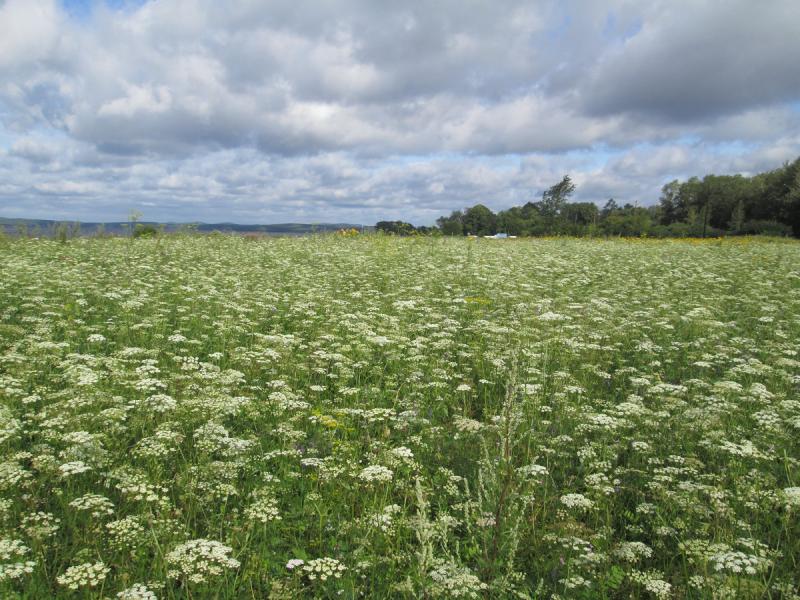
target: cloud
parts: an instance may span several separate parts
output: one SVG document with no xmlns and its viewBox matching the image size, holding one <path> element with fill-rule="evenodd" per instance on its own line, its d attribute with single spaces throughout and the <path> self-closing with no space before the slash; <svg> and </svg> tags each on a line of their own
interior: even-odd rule
<svg viewBox="0 0 800 600">
<path fill-rule="evenodd" d="M 7 72 L 14 72 L 36 64 L 52 56 L 57 46 L 59 31 L 63 19 L 54 1 L 30 2 L 23 0 L 8 0 L 0 6 L 0 70 Z"/>
<path fill-rule="evenodd" d="M 154 218 L 258 221 L 319 219 L 365 221 L 394 217 L 431 223 L 440 213 L 481 201 L 497 209 L 530 199 L 569 171 L 579 184 L 579 199 L 653 202 L 665 179 L 711 170 L 771 168 L 797 155 L 800 136 L 800 37 L 794 35 L 800 7 L 794 0 L 776 0 L 764 6 L 737 0 L 724 6 L 712 1 L 634 3 L 624 0 L 601 3 L 515 0 L 465 3 L 456 1 L 388 3 L 371 0 L 330 0 L 309 10 L 291 1 L 152 0 L 117 10 L 96 2 L 93 10 L 75 19 L 54 0 L 0 0 L 0 146 L 5 145 L 0 213 L 117 218 L 138 205 Z"/>
<path fill-rule="evenodd" d="M 23 158 L 33 163 L 44 164 L 48 164 L 56 160 L 64 150 L 63 145 L 54 140 L 33 136 L 24 136 L 16 139 L 10 147 L 8 152 L 10 156 Z"/>
<path fill-rule="evenodd" d="M 580 91 L 582 105 L 590 114 L 603 115 L 630 112 L 639 113 L 669 121 L 690 122 L 797 99 L 800 94 L 800 71 L 796 67 L 800 49 L 797 25 L 800 21 L 800 4 L 791 0 L 777 0 L 766 4 L 737 0 L 721 4 L 712 0 L 695 0 L 691 2 L 671 2 L 658 5 L 637 33 L 618 47 L 609 49 L 603 56 Z"/>
</svg>

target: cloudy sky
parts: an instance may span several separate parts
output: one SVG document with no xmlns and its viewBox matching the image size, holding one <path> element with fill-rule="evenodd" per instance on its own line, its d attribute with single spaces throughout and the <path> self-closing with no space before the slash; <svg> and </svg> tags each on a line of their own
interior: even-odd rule
<svg viewBox="0 0 800 600">
<path fill-rule="evenodd" d="M 145 220 L 268 223 L 292 221 L 373 223 L 381 219 L 401 219 L 425 225 L 451 210 L 481 202 L 496 210 L 533 200 L 568 172 L 579 186 L 575 200 L 656 203 L 661 185 L 672 179 L 711 173 L 752 173 L 774 168 L 800 155 L 800 2 L 796 0 L 665 0 L 661 1 L 591 0 L 403 0 L 222 0 L 0 0 L 0 216 L 83 220 L 123 220 L 132 209 L 143 212 Z"/>
</svg>

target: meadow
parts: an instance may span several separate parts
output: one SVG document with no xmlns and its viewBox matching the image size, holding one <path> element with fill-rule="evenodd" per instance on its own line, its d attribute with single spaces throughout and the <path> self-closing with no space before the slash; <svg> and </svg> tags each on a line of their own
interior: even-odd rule
<svg viewBox="0 0 800 600">
<path fill-rule="evenodd" d="M 14 598 L 226 599 L 239 598 L 800 598 L 800 243 L 749 239 L 688 241 L 544 239 L 503 241 L 331 235 L 289 239 L 175 235 L 151 239 L 0 240 L 0 596 Z"/>
</svg>

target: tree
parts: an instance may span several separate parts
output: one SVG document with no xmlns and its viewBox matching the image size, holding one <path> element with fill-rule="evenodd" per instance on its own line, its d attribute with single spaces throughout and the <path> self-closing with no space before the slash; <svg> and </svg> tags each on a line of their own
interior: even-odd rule
<svg viewBox="0 0 800 600">
<path fill-rule="evenodd" d="M 482 236 L 483 235 L 494 235 L 497 231 L 497 217 L 489 208 L 481 204 L 478 204 L 466 210 L 463 219 L 463 229 L 465 233 Z"/>
<path fill-rule="evenodd" d="M 565 175 L 560 182 L 552 186 L 542 194 L 541 211 L 543 215 L 551 219 L 559 215 L 562 208 L 576 188 L 569 175 Z"/>
<path fill-rule="evenodd" d="M 662 187 L 662 192 L 659 201 L 659 220 L 662 225 L 669 225 L 675 222 L 681 221 L 679 203 L 681 185 L 678 180 L 673 180 Z"/>
<path fill-rule="evenodd" d="M 516 236 L 528 234 L 528 221 L 525 216 L 521 207 L 516 206 L 504 211 L 500 211 L 497 215 L 498 230 Z"/>
<path fill-rule="evenodd" d="M 568 203 L 563 206 L 561 210 L 561 215 L 564 221 L 574 226 L 587 226 L 595 223 L 598 216 L 598 209 L 595 203 L 589 202 L 582 202 L 580 203 Z"/>
<path fill-rule="evenodd" d="M 602 224 L 602 230 L 608 235 L 620 235 L 629 237 L 647 235 L 651 229 L 652 220 L 650 212 L 647 208 L 634 206 L 627 203 L 624 207 L 617 209 L 607 215 Z"/>
<path fill-rule="evenodd" d="M 443 235 L 464 235 L 463 218 L 463 213 L 458 210 L 452 212 L 449 217 L 439 217 L 436 222 Z"/>
<path fill-rule="evenodd" d="M 676 213 L 679 219 L 693 225 L 697 223 L 697 217 L 701 212 L 704 203 L 701 194 L 702 183 L 698 177 L 691 177 L 685 183 L 681 184 L 678 199 Z"/>
<path fill-rule="evenodd" d="M 603 221 L 620 208 L 614 198 L 609 198 L 603 208 L 600 212 L 600 217 Z"/>
<path fill-rule="evenodd" d="M 694 176 L 685 181 L 673 180 L 662 187 L 658 205 L 645 208 L 628 204 L 621 207 L 613 198 L 609 199 L 600 211 L 590 203 L 572 203 L 568 201 L 576 188 L 568 175 L 544 192 L 541 199 L 502 211 L 496 216 L 484 205 L 477 205 L 463 213 L 456 211 L 449 217 L 442 217 L 437 221 L 443 232 L 452 235 L 468 233 L 487 235 L 499 230 L 515 235 L 545 235 L 550 234 L 591 235 L 598 231 L 611 235 L 701 236 L 729 233 L 758 233 L 800 236 L 800 158 L 773 170 L 752 176 L 708 174 L 702 178 Z"/>
<path fill-rule="evenodd" d="M 133 230 L 132 236 L 135 238 L 153 238 L 159 235 L 159 231 L 154 225 L 150 224 L 145 224 L 137 223 Z"/>
<path fill-rule="evenodd" d="M 416 231 L 416 229 L 412 224 L 397 220 L 399 221 L 379 221 L 376 225 L 376 230 L 381 231 L 385 233 L 403 236 L 413 235 Z"/>
<path fill-rule="evenodd" d="M 800 237 L 800 157 L 791 164 L 786 167 L 789 174 L 788 180 L 786 184 L 787 192 L 785 196 L 784 218 L 786 223 L 791 226 L 795 237 Z"/>
<path fill-rule="evenodd" d="M 736 232 L 742 231 L 743 226 L 745 219 L 744 202 L 742 198 L 739 198 L 731 217 L 728 227 L 731 231 Z"/>
</svg>

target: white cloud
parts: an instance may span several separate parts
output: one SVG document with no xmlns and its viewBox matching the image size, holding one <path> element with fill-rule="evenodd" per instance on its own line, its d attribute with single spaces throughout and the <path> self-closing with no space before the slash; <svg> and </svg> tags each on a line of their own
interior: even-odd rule
<svg viewBox="0 0 800 600">
<path fill-rule="evenodd" d="M 167 86 L 160 86 L 154 89 L 148 86 L 126 85 L 126 95 L 112 100 L 100 106 L 97 111 L 97 115 L 101 117 L 121 117 L 130 119 L 143 113 L 164 113 L 170 109 L 172 102 L 172 96 Z"/>
<path fill-rule="evenodd" d="M 47 211 L 78 211 L 81 217 L 118 218 L 134 206 L 147 206 L 154 218 L 224 220 L 374 220 L 394 217 L 430 222 L 444 212 L 480 201 L 497 208 L 528 200 L 569 171 L 579 184 L 579 199 L 653 202 L 665 178 L 723 170 L 747 171 L 773 167 L 798 154 L 800 83 L 800 46 L 791 34 L 799 9 L 795 0 L 777 0 L 764 7 L 738 0 L 726 8 L 712 1 L 643 4 L 620 0 L 604 3 L 510 0 L 465 4 L 456 0 L 394 4 L 361 0 L 333 0 L 304 11 L 295 1 L 154 0 L 118 11 L 98 5 L 90 17 L 77 22 L 51 0 L 0 0 L 0 139 L 7 138 L 0 193 L 0 212 L 48 216 Z"/>
<path fill-rule="evenodd" d="M 63 20 L 54 0 L 6 0 L 0 7 L 0 70 L 8 72 L 25 68 L 51 56 L 56 49 Z"/>
</svg>

